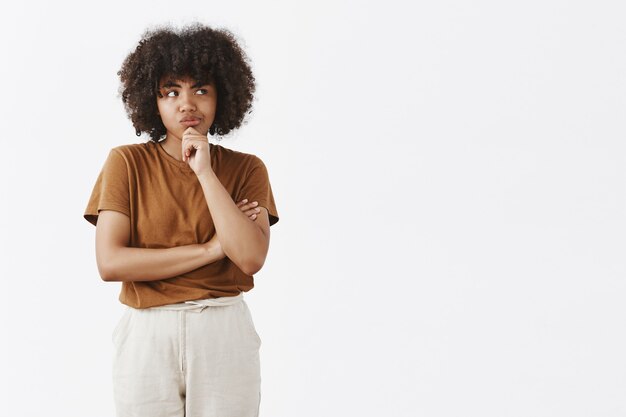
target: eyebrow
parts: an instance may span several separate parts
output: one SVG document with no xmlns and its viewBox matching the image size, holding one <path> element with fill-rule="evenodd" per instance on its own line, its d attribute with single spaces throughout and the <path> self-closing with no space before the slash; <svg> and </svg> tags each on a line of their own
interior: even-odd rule
<svg viewBox="0 0 626 417">
<path fill-rule="evenodd" d="M 172 80 L 168 80 L 160 87 L 163 88 L 172 87 L 176 87 L 180 88 L 182 87 L 178 84 L 177 84 Z M 204 83 L 206 82 L 198 81 L 200 82 L 196 82 L 191 88 L 193 88 L 200 87 L 204 85 L 208 85 L 210 83 Z"/>
</svg>

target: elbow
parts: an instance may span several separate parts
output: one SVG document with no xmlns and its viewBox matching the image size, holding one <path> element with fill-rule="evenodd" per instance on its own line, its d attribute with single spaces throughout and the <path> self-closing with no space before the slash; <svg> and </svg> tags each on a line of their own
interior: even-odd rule
<svg viewBox="0 0 626 417">
<path fill-rule="evenodd" d="M 107 282 L 114 281 L 114 277 L 111 271 L 107 269 L 102 268 L 98 268 L 100 277 L 101 277 L 102 281 Z"/>
<path fill-rule="evenodd" d="M 119 268 L 123 265 L 119 262 L 120 258 L 120 253 L 114 249 L 109 249 L 105 250 L 96 250 L 96 261 L 99 274 L 103 282 L 120 281 L 119 277 L 124 275 Z"/>
<path fill-rule="evenodd" d="M 255 274 L 260 271 L 264 264 L 267 252 L 265 250 L 261 252 L 257 250 L 250 251 L 253 253 L 247 253 L 245 254 L 241 252 L 237 253 L 231 255 L 230 251 L 225 248 L 224 247 L 224 251 L 226 255 L 243 273 L 249 276 L 253 276 Z"/>
<path fill-rule="evenodd" d="M 262 269 L 263 265 L 264 265 L 268 250 L 268 245 L 261 243 L 253 243 L 255 244 L 243 245 L 243 247 L 239 247 L 231 253 L 231 248 L 224 245 L 223 249 L 227 257 L 244 273 L 249 276 L 252 276 Z"/>
<path fill-rule="evenodd" d="M 98 265 L 98 271 L 102 281 L 107 282 L 115 281 L 117 280 L 115 271 L 114 270 L 110 262 L 99 262 Z"/>
<path fill-rule="evenodd" d="M 256 258 L 258 259 L 253 259 L 249 260 L 242 265 L 241 269 L 246 275 L 251 276 L 252 276 L 259 272 L 262 268 L 264 263 L 264 259 Z"/>
</svg>

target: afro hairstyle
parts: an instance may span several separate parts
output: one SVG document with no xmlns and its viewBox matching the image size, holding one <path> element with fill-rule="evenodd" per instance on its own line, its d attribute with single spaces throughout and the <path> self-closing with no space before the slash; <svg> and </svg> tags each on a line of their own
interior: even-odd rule
<svg viewBox="0 0 626 417">
<path fill-rule="evenodd" d="M 120 78 L 121 84 L 119 91 L 127 114 L 133 125 L 138 137 L 143 132 L 148 133 L 151 141 L 158 142 L 166 133 L 166 129 L 159 115 L 156 100 L 161 77 L 169 76 L 175 79 L 189 78 L 207 84 L 215 83 L 218 98 L 215 119 L 209 130 L 210 135 L 225 135 L 242 124 L 247 113 L 251 113 L 251 108 L 255 90 L 255 80 L 247 56 L 238 43 L 234 34 L 226 29 L 215 29 L 199 23 L 193 23 L 178 31 L 167 25 L 145 30 L 136 49 L 127 56 L 117 74 Z"/>
</svg>

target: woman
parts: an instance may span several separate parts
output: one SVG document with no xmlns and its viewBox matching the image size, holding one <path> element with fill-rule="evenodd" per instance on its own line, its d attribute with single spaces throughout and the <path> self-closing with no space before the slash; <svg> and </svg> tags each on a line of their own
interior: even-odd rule
<svg viewBox="0 0 626 417">
<path fill-rule="evenodd" d="M 165 27 L 145 32 L 136 49 L 127 56 L 118 74 L 121 80 L 121 97 L 138 136 L 145 131 L 152 138 L 144 143 L 117 146 L 111 150 L 93 189 L 83 217 L 96 226 L 96 257 L 99 273 L 104 281 L 122 281 L 119 300 L 128 307 L 114 330 L 113 385 L 117 416 L 166 416 L 257 416 L 260 402 L 260 373 L 259 350 L 261 342 L 242 294 L 253 288 L 253 276 L 263 265 L 269 248 L 270 226 L 279 220 L 266 167 L 259 157 L 209 143 L 207 135 L 223 135 L 240 126 L 252 103 L 255 81 L 246 56 L 230 32 L 195 24 L 178 31 Z"/>
</svg>

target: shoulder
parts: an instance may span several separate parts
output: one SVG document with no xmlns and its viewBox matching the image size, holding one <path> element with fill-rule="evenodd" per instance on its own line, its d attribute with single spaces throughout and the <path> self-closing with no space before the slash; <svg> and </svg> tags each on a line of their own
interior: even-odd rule
<svg viewBox="0 0 626 417">
<path fill-rule="evenodd" d="M 215 156 L 215 158 L 223 164 L 246 170 L 263 164 L 262 160 L 257 155 L 235 150 L 216 144 L 211 144 L 210 150 Z"/>
<path fill-rule="evenodd" d="M 158 144 L 151 141 L 143 143 L 127 144 L 113 147 L 110 151 L 109 158 L 121 165 L 123 163 L 130 169 L 144 169 L 155 164 L 158 158 L 158 152 L 157 148 Z"/>
<path fill-rule="evenodd" d="M 143 143 L 128 144 L 116 146 L 111 149 L 111 153 L 116 153 L 127 159 L 149 154 L 153 154 L 156 150 L 155 146 L 158 145 L 151 141 L 147 142 Z"/>
</svg>

